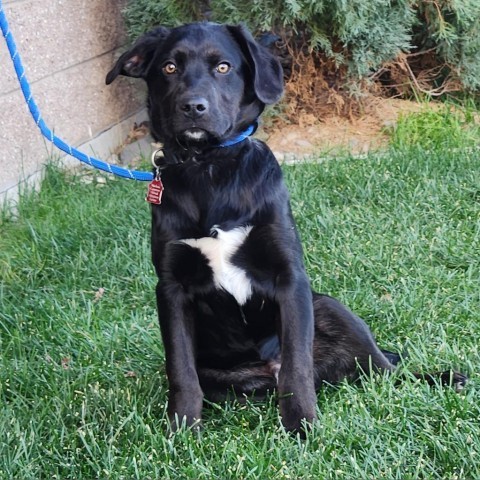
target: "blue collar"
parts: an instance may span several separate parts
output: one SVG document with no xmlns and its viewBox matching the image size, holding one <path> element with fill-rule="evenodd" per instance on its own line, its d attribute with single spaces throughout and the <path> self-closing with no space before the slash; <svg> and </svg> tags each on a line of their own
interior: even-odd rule
<svg viewBox="0 0 480 480">
<path fill-rule="evenodd" d="M 250 136 L 255 132 L 258 126 L 258 124 L 255 120 L 255 122 L 249 126 L 246 130 L 242 132 L 237 136 L 229 140 L 227 140 L 219 144 L 218 147 L 227 147 L 232 146 L 239 143 L 243 141 Z"/>
</svg>

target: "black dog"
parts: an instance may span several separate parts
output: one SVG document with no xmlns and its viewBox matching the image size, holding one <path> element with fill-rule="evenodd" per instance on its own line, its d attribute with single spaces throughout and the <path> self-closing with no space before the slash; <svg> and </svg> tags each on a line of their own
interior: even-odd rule
<svg viewBox="0 0 480 480">
<path fill-rule="evenodd" d="M 107 76 L 107 85 L 119 75 L 143 78 L 148 85 L 148 104 L 152 134 L 165 145 L 159 169 L 165 189 L 161 203 L 152 205 L 152 254 L 159 281 L 157 288 L 157 307 L 166 356 L 166 367 L 169 383 L 169 415 L 173 426 L 184 418 L 188 426 L 200 422 L 204 395 L 217 401 L 233 390 L 237 395 L 262 394 L 277 389 L 283 425 L 289 430 L 300 431 L 303 419 L 311 423 L 316 417 L 316 390 L 325 382 L 334 383 L 346 378 L 355 378 L 360 370 L 391 371 L 398 356 L 380 351 L 365 323 L 333 298 L 311 292 L 303 263 L 301 246 L 289 205 L 289 197 L 278 162 L 264 143 L 246 137 L 253 129 L 266 104 L 273 104 L 281 97 L 283 89 L 282 69 L 277 59 L 256 42 L 244 27 L 202 23 L 170 29 L 161 27 L 141 37 L 131 49 L 122 55 Z M 465 377 L 447 372 L 440 375 L 440 381 L 464 384 Z"/>
</svg>

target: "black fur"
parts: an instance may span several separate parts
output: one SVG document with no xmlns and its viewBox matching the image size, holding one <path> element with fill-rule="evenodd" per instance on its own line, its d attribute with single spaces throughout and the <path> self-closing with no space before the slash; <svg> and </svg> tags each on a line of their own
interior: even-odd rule
<svg viewBox="0 0 480 480">
<path fill-rule="evenodd" d="M 310 422 L 316 418 L 316 390 L 325 382 L 334 383 L 346 378 L 355 378 L 360 370 L 391 371 L 398 360 L 398 355 L 379 350 L 366 324 L 333 298 L 311 292 L 303 263 L 301 246 L 289 205 L 289 197 L 278 163 L 266 144 L 250 138 L 230 147 L 219 147 L 220 143 L 233 137 L 255 122 L 267 104 L 275 103 L 282 94 L 282 72 L 279 62 L 242 27 L 202 23 L 171 29 L 161 27 L 140 38 L 130 50 L 122 55 L 107 77 L 107 84 L 120 75 L 144 78 L 148 87 L 148 105 L 153 135 L 164 144 L 165 157 L 162 162 L 162 180 L 165 187 L 161 205 L 152 205 L 152 255 L 159 281 L 157 288 L 158 313 L 166 355 L 166 367 L 169 383 L 169 414 L 173 424 L 184 417 L 188 426 L 200 422 L 204 395 L 214 400 L 225 397 L 227 392 L 260 396 L 277 388 L 283 425 L 289 430 L 300 432 L 303 420 Z M 252 292 L 242 305 L 227 291 L 216 284 L 213 268 L 200 250 L 179 240 L 215 238 L 215 231 L 231 232 L 246 225 L 253 228 L 230 259 L 231 263 L 247 274 Z M 216 66 L 225 64 L 228 71 L 219 72 Z M 465 382 L 460 374 L 452 381 Z"/>
</svg>

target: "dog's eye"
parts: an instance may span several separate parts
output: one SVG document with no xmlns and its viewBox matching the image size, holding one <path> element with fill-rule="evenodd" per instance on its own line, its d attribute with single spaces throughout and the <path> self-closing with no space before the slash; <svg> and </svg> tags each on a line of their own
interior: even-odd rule
<svg viewBox="0 0 480 480">
<path fill-rule="evenodd" d="M 218 65 L 217 64 L 216 71 L 219 73 L 224 74 L 228 73 L 231 69 L 231 65 L 230 64 L 226 62 L 223 62 Z"/>
<path fill-rule="evenodd" d="M 166 74 L 170 75 L 171 74 L 176 73 L 177 69 L 177 67 L 174 63 L 170 62 L 169 62 L 164 65 L 163 70 Z"/>
</svg>

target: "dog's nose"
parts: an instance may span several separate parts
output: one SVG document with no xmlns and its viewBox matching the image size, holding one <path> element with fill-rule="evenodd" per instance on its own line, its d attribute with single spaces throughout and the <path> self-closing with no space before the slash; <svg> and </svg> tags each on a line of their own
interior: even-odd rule
<svg viewBox="0 0 480 480">
<path fill-rule="evenodd" d="M 209 106 L 208 102 L 205 98 L 198 97 L 192 98 L 185 101 L 180 104 L 180 110 L 184 112 L 185 116 L 193 119 L 198 118 L 208 112 L 208 108 Z"/>
</svg>

